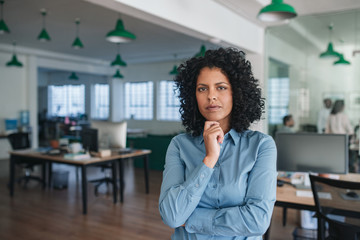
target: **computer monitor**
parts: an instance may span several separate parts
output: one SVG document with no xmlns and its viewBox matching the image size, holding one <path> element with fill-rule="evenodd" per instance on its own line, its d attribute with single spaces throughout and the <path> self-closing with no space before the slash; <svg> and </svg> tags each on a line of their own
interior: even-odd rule
<svg viewBox="0 0 360 240">
<path fill-rule="evenodd" d="M 336 174 L 348 174 L 348 135 L 342 134 L 328 134 L 306 133 L 277 133 L 275 138 L 278 156 L 277 157 L 277 167 L 278 171 L 295 172 L 331 173 Z"/>
<path fill-rule="evenodd" d="M 87 128 L 83 128 L 80 134 L 83 147 L 86 151 L 97 152 L 98 152 L 98 131 L 97 129 Z"/>
<path fill-rule="evenodd" d="M 99 144 L 100 148 L 126 148 L 127 127 L 127 123 L 126 121 L 120 122 L 98 121 L 92 121 L 91 124 L 91 128 L 97 129 L 98 131 L 98 136 Z"/>
</svg>

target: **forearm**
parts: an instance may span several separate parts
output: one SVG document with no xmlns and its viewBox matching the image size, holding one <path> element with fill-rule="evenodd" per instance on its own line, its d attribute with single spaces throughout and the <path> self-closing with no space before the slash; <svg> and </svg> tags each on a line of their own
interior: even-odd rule
<svg viewBox="0 0 360 240">
<path fill-rule="evenodd" d="M 196 208 L 186 223 L 186 230 L 190 233 L 197 233 L 222 236 L 259 236 L 264 234 L 270 223 L 275 200 L 273 199 L 261 200 L 249 199 L 245 205 L 232 207 L 228 208 L 218 209 Z"/>
<path fill-rule="evenodd" d="M 187 179 L 187 180 L 182 183 L 177 184 L 169 186 L 169 187 L 165 184 L 168 179 L 171 179 L 171 174 L 165 177 L 163 181 L 164 188 L 162 187 L 159 206 L 160 213 L 164 222 L 171 227 L 175 228 L 184 224 L 189 217 L 197 206 L 205 189 L 213 171 L 213 169 L 208 168 L 206 165 L 202 164 L 195 168 L 194 170 Z"/>
</svg>

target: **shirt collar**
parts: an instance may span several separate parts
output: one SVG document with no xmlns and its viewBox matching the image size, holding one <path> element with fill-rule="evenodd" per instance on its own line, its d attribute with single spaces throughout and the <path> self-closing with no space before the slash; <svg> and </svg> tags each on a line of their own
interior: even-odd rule
<svg viewBox="0 0 360 240">
<path fill-rule="evenodd" d="M 227 138 L 230 138 L 234 145 L 238 141 L 240 137 L 240 133 L 236 132 L 236 130 L 235 129 L 231 129 L 228 133 L 225 134 L 225 138 L 226 138 L 228 134 L 229 137 Z M 203 131 L 199 137 L 198 142 L 200 146 L 201 143 L 202 145 L 204 141 L 203 136 Z"/>
</svg>

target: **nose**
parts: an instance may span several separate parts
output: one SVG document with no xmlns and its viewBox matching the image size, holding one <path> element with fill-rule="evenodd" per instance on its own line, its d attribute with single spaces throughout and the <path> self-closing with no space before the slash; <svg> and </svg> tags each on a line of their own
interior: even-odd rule
<svg viewBox="0 0 360 240">
<path fill-rule="evenodd" d="M 209 90 L 208 95 L 208 99 L 211 101 L 213 101 L 217 99 L 216 91 L 214 90 Z"/>
</svg>

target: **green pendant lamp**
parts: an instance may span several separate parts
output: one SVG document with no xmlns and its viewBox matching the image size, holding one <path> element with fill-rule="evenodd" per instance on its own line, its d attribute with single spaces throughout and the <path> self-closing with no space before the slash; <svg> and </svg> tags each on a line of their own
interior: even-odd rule
<svg viewBox="0 0 360 240">
<path fill-rule="evenodd" d="M 194 55 L 194 57 L 204 57 L 205 56 L 206 48 L 204 44 L 202 44 L 199 52 Z"/>
<path fill-rule="evenodd" d="M 330 42 L 328 44 L 327 50 L 319 55 L 320 58 L 332 58 L 336 57 L 339 58 L 340 56 L 340 54 L 334 50 L 333 45 L 331 41 L 332 35 L 333 26 L 331 23 L 329 26 L 330 35 L 329 39 L 330 37 Z"/>
<path fill-rule="evenodd" d="M 338 61 L 336 61 L 332 64 L 337 65 L 350 65 L 351 63 L 349 61 L 345 60 L 343 54 L 339 54 L 339 58 Z"/>
<path fill-rule="evenodd" d="M 46 30 L 45 26 L 46 24 L 45 17 L 46 19 L 46 13 L 47 15 L 46 9 L 42 9 L 40 10 L 43 18 L 43 27 L 39 35 L 38 36 L 38 40 L 43 42 L 47 42 L 51 40 L 51 39 L 47 31 Z"/>
<path fill-rule="evenodd" d="M 113 76 L 113 78 L 117 78 L 121 79 L 125 77 L 121 74 L 119 69 L 118 68 L 116 72 Z"/>
<path fill-rule="evenodd" d="M 16 43 L 14 40 L 13 45 L 13 54 L 12 58 L 8 63 L 7 61 L 6 66 L 11 67 L 22 67 L 23 65 L 17 58 L 15 51 L 16 47 Z"/>
<path fill-rule="evenodd" d="M 124 62 L 121 58 L 119 51 L 119 47 L 120 43 L 117 43 L 117 54 L 115 59 L 111 64 L 111 66 L 127 66 L 126 62 Z"/>
<path fill-rule="evenodd" d="M 70 76 L 69 75 L 69 80 L 79 80 L 79 78 L 76 74 L 75 72 L 72 72 Z"/>
<path fill-rule="evenodd" d="M 106 40 L 114 43 L 129 42 L 136 39 L 136 36 L 132 33 L 126 30 L 125 30 L 123 22 L 120 18 L 117 21 L 117 23 L 115 29 L 109 32 L 108 33 L 106 36 Z"/>
<path fill-rule="evenodd" d="M 174 64 L 173 69 L 168 73 L 171 75 L 177 75 L 178 73 L 176 64 L 175 66 Z"/>
<path fill-rule="evenodd" d="M 341 55 L 338 52 L 334 51 L 332 42 L 329 42 L 327 49 L 327 50 L 319 55 L 320 58 L 329 58 L 338 57 Z"/>
<path fill-rule="evenodd" d="M 5 22 L 3 19 L 3 7 L 4 1 L 2 0 L 0 0 L 0 8 L 1 6 L 0 12 L 1 16 L 0 14 L 0 34 L 9 33 L 10 33 L 10 31 Z"/>
<path fill-rule="evenodd" d="M 178 75 L 177 67 L 178 69 L 177 65 L 174 65 L 173 68 L 169 73 L 171 75 Z M 175 59 L 176 61 L 176 54 L 174 54 Z"/>
<path fill-rule="evenodd" d="M 72 46 L 75 49 L 80 49 L 84 47 L 83 43 L 82 42 L 79 37 L 79 29 L 80 19 L 78 18 L 75 19 L 76 27 L 76 38 L 73 43 Z"/>
<path fill-rule="evenodd" d="M 272 3 L 268 5 L 261 9 L 257 16 L 258 19 L 265 22 L 273 22 L 280 21 L 293 18 L 297 16 L 297 14 L 294 8 L 290 5 L 283 3 L 283 0 L 272 0 Z"/>
</svg>

